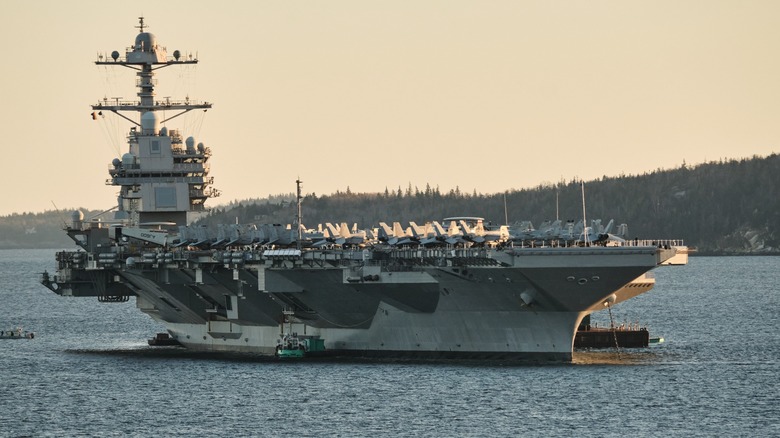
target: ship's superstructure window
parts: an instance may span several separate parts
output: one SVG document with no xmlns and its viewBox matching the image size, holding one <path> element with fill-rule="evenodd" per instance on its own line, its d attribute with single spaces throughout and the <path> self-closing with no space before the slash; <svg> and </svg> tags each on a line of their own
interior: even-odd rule
<svg viewBox="0 0 780 438">
<path fill-rule="evenodd" d="M 153 154 L 159 155 L 161 152 L 160 146 L 160 142 L 157 140 L 152 140 L 151 143 L 150 153 Z"/>
<path fill-rule="evenodd" d="M 157 208 L 176 208 L 176 192 L 174 187 L 155 187 L 155 204 Z"/>
</svg>

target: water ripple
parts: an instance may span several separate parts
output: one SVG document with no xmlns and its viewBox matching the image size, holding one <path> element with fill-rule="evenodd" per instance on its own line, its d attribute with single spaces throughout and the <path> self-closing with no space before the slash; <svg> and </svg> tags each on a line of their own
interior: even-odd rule
<svg viewBox="0 0 780 438">
<path fill-rule="evenodd" d="M 778 309 L 780 294 L 771 280 L 780 267 L 780 257 L 692 258 L 688 267 L 659 269 L 656 290 L 614 307 L 615 319 L 648 324 L 652 334 L 666 337 L 666 342 L 650 349 L 576 351 L 572 364 L 545 365 L 463 361 L 459 362 L 327 360 L 302 362 L 281 362 L 256 356 L 197 353 L 178 348 L 150 348 L 145 338 L 164 329 L 136 310 L 133 303 L 101 304 L 91 299 L 68 299 L 51 294 L 35 282 L 34 274 L 52 266 L 53 251 L 0 251 L 0 321 L 8 327 L 23 325 L 39 334 L 34 341 L 2 341 L 0 360 L 0 435 L 5 436 L 307 436 L 611 436 L 780 436 L 780 393 L 777 389 L 780 352 Z M 608 324 L 608 316 L 596 314 L 593 319 Z"/>
</svg>

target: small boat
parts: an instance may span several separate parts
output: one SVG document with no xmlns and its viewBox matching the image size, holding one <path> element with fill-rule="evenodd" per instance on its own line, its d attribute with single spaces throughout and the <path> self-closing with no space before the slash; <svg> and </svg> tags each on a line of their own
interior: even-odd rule
<svg viewBox="0 0 780 438">
<path fill-rule="evenodd" d="M 182 345 L 173 337 L 172 337 L 167 333 L 158 333 L 152 338 L 148 339 L 148 344 L 151 346 L 177 346 Z"/>
<path fill-rule="evenodd" d="M 277 344 L 275 352 L 275 356 L 279 358 L 301 358 L 312 355 L 321 355 L 325 352 L 324 340 L 317 336 L 306 335 L 300 336 L 293 329 L 294 312 L 290 310 L 284 310 L 285 320 L 289 324 L 286 331 L 284 329 L 284 321 L 281 325 L 282 332 L 277 340 Z"/>
<path fill-rule="evenodd" d="M 652 345 L 656 344 L 655 345 L 663 343 L 666 340 L 662 337 L 654 337 L 649 339 L 649 344 Z"/>
<path fill-rule="evenodd" d="M 296 333 L 290 334 L 282 334 L 278 340 L 275 355 L 279 358 L 302 358 L 306 356 L 315 356 L 322 355 L 325 351 L 324 340 L 316 336 L 300 336 Z"/>
<path fill-rule="evenodd" d="M 18 328 L 13 330 L 0 331 L 0 339 L 35 339 L 35 333 L 27 331 L 23 331 L 21 327 Z"/>
<path fill-rule="evenodd" d="M 307 344 L 306 340 L 301 340 L 295 332 L 291 334 L 285 334 L 281 335 L 279 341 L 277 339 L 276 356 L 280 358 L 301 358 L 305 356 L 307 351 Z"/>
</svg>

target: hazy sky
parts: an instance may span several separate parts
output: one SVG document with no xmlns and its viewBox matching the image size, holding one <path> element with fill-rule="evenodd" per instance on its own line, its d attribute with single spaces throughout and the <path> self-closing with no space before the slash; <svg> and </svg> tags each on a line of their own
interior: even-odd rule
<svg viewBox="0 0 780 438">
<path fill-rule="evenodd" d="M 111 160 L 127 150 L 124 137 L 130 126 L 115 116 L 92 121 L 90 105 L 107 96 L 136 100 L 133 71 L 93 65 L 98 53 L 122 52 L 134 41 L 138 16 L 144 15 L 150 30 L 169 51 L 198 52 L 198 67 L 171 67 L 159 71 L 157 97 L 189 98 L 214 102 L 212 111 L 175 119 L 167 125 L 212 147 L 211 174 L 223 195 L 209 204 L 294 191 L 297 176 L 304 180 L 304 192 L 326 194 L 349 187 L 358 193 L 418 185 L 490 193 L 564 180 L 631 174 L 726 158 L 740 158 L 780 151 L 780 1 L 628 1 L 245 1 L 84 1 L 8 1 L 3 3 L 0 127 L 5 175 L 0 215 L 79 207 L 105 209 L 115 206 L 116 188 L 105 185 Z"/>
</svg>

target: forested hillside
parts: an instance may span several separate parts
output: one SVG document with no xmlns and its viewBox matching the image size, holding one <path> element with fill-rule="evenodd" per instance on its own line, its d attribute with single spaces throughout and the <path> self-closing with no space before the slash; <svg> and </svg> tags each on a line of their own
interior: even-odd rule
<svg viewBox="0 0 780 438">
<path fill-rule="evenodd" d="M 706 163 L 692 167 L 684 165 L 674 170 L 659 170 L 641 175 L 606 177 L 585 183 L 586 216 L 591 219 L 601 218 L 605 224 L 609 219 L 628 224 L 630 235 L 642 238 L 678 238 L 706 253 L 771 253 L 780 251 L 780 156 L 774 154 L 768 157 Z M 456 188 L 445 193 L 430 185 L 423 188 L 409 186 L 386 189 L 383 193 L 353 193 L 349 190 L 325 196 L 306 195 L 303 202 L 303 223 L 310 228 L 325 222 L 357 224 L 363 228 L 376 226 L 379 221 L 423 222 L 451 216 L 481 216 L 494 223 L 515 222 L 528 219 L 535 225 L 556 218 L 556 197 L 559 219 L 582 219 L 582 194 L 580 181 L 575 180 L 494 194 L 463 193 Z M 272 199 L 247 201 L 214 210 L 202 223 L 262 223 L 266 222 L 291 223 L 295 216 L 294 194 Z"/>
<path fill-rule="evenodd" d="M 630 237 L 655 239 L 668 238 L 683 239 L 702 253 L 738 253 L 757 254 L 780 253 L 780 156 L 774 154 L 768 157 L 714 162 L 668 170 L 659 170 L 641 175 L 619 175 L 585 182 L 586 218 L 628 224 Z M 445 192 L 432 184 L 422 187 L 388 187 L 383 193 L 354 193 L 348 188 L 343 192 L 320 196 L 309 192 L 303 200 L 303 223 L 311 229 L 324 222 L 356 224 L 361 228 L 375 227 L 381 220 L 388 223 L 414 221 L 420 224 L 450 216 L 480 216 L 494 223 L 515 222 L 528 220 L 537 225 L 546 220 L 555 220 L 556 213 L 561 220 L 582 219 L 582 200 L 581 181 L 574 180 L 493 194 L 465 193 L 456 188 Z M 55 248 L 72 246 L 61 227 L 70 217 L 70 209 L 68 213 L 54 212 L 16 214 L 0 218 L 0 248 Z M 292 223 L 296 212 L 294 195 L 290 193 L 267 198 L 233 202 L 229 205 L 216 207 L 198 222 L 213 225 L 221 223 Z M 84 212 L 87 218 L 94 216 L 98 212 Z"/>
<path fill-rule="evenodd" d="M 71 214 L 74 209 L 64 211 L 46 211 L 42 213 L 19 213 L 0 217 L 0 249 L 69 248 L 73 247 L 74 243 L 63 231 L 64 226 L 71 221 Z M 80 209 L 87 218 L 93 217 L 100 212 Z"/>
</svg>

